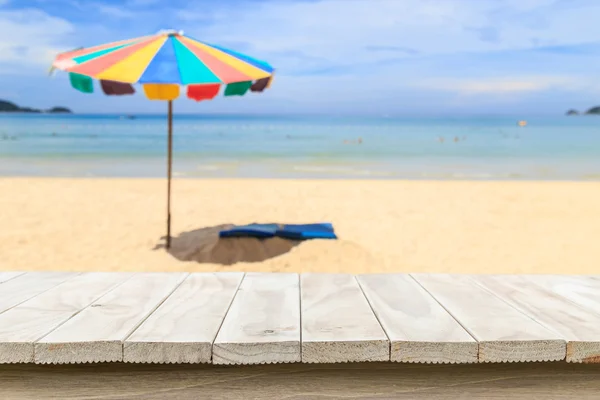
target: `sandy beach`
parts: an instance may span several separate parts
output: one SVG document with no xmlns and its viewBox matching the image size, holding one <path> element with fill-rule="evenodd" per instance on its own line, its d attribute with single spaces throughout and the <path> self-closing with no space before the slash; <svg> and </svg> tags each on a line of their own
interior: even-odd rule
<svg viewBox="0 0 600 400">
<path fill-rule="evenodd" d="M 174 244 L 182 233 L 223 224 L 243 224 L 256 222 L 302 223 L 332 221 L 340 241 L 306 241 L 284 254 L 259 263 L 239 263 L 229 266 L 180 261 L 159 246 L 165 233 L 166 183 L 165 179 L 111 179 L 1 178 L 0 183 L 0 270 L 156 271 L 234 271 L 346 272 L 563 273 L 577 274 L 598 273 L 600 225 L 600 183 L 589 182 L 350 181 L 266 180 L 175 180 L 173 184 L 173 228 Z"/>
</svg>

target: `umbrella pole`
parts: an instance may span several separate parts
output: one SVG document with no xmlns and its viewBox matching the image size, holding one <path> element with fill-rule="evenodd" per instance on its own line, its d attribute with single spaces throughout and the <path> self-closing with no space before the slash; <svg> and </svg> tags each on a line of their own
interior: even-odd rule
<svg viewBox="0 0 600 400">
<path fill-rule="evenodd" d="M 168 102 L 168 167 L 167 165 L 168 173 L 167 200 L 167 229 L 166 244 L 166 248 L 169 249 L 171 244 L 171 188 L 172 166 L 172 102 L 170 99 Z"/>
</svg>

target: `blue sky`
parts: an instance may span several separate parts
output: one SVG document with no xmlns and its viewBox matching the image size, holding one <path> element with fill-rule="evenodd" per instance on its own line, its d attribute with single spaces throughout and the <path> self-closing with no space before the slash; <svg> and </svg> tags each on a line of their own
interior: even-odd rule
<svg viewBox="0 0 600 400">
<path fill-rule="evenodd" d="M 65 72 L 48 79 L 46 72 L 54 56 L 61 51 L 154 33 L 161 29 L 178 29 L 193 37 L 230 48 L 267 61 L 278 70 L 272 89 L 262 94 L 197 103 L 184 98 L 176 100 L 175 109 L 180 112 L 239 113 L 306 113 L 419 115 L 482 114 L 539 115 L 563 114 L 568 108 L 584 109 L 600 104 L 600 1 L 596 0 L 123 0 L 0 0 L 0 97 L 24 105 L 44 108 L 63 104 L 79 112 L 163 112 L 166 105 L 149 101 L 140 93 L 133 97 L 114 98 L 98 93 L 87 95 L 71 90 Z"/>
</svg>

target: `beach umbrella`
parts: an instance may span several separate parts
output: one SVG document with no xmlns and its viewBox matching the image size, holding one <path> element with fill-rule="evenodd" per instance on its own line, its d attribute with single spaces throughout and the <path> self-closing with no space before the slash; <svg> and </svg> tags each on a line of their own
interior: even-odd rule
<svg viewBox="0 0 600 400">
<path fill-rule="evenodd" d="M 141 84 L 146 97 L 151 100 L 168 101 L 167 222 L 166 248 L 171 245 L 171 188 L 172 166 L 172 101 L 180 96 L 181 86 L 186 87 L 187 98 L 197 101 L 214 99 L 222 90 L 224 96 L 242 96 L 248 92 L 261 92 L 270 86 L 273 77 L 274 69 L 267 63 L 228 49 L 191 38 L 178 31 L 164 30 L 153 35 L 110 43 L 88 48 L 80 48 L 58 55 L 52 65 L 51 72 L 56 69 L 68 72 L 71 86 L 84 93 L 94 93 L 93 79 L 99 80 L 102 92 L 107 95 L 129 95 L 135 92 L 134 84 Z"/>
</svg>

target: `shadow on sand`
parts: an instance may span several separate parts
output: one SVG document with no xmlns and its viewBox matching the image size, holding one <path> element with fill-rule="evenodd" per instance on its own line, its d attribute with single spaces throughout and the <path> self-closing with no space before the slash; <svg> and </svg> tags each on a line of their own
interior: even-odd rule
<svg viewBox="0 0 600 400">
<path fill-rule="evenodd" d="M 182 233 L 178 236 L 171 237 L 171 247 L 167 252 L 180 261 L 194 261 L 200 263 L 230 265 L 240 262 L 259 262 L 285 254 L 302 242 L 275 237 L 262 239 L 245 237 L 237 238 L 219 238 L 219 231 L 232 228 L 234 224 L 224 224 L 216 226 L 202 228 Z M 165 249 L 165 235 L 160 239 L 164 242 L 156 245 L 153 250 Z"/>
</svg>

